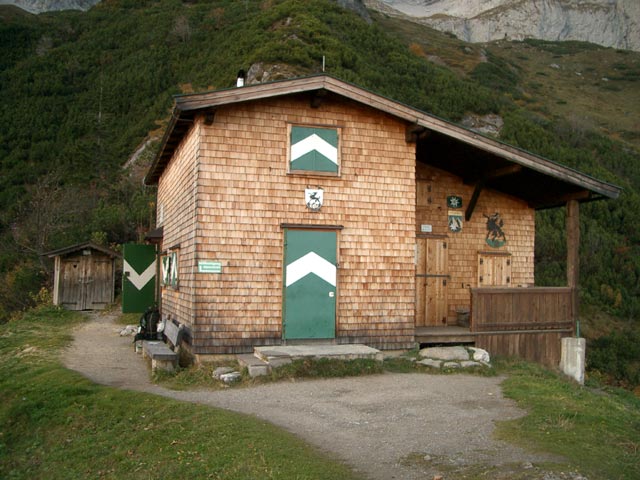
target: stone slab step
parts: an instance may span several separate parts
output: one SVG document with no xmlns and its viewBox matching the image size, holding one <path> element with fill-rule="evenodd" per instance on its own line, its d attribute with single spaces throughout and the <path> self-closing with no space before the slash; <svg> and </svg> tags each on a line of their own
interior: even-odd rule
<svg viewBox="0 0 640 480">
<path fill-rule="evenodd" d="M 246 367 L 250 376 L 252 377 L 268 375 L 271 371 L 271 365 L 263 360 L 251 354 L 242 354 L 236 356 L 237 360 L 241 367 Z"/>
<path fill-rule="evenodd" d="M 334 345 L 336 344 L 314 344 L 312 345 L 278 346 L 256 347 L 254 353 L 256 357 L 268 363 L 274 367 L 288 363 L 294 360 L 309 358 L 328 358 L 346 360 L 361 359 L 371 359 L 379 361 L 383 361 L 383 354 L 377 349 L 360 344 Z"/>
</svg>

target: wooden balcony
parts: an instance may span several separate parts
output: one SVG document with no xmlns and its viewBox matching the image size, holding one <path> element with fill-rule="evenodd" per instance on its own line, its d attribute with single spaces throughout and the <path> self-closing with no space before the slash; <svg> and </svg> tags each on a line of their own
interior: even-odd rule
<svg viewBox="0 0 640 480">
<path fill-rule="evenodd" d="M 567 287 L 549 288 L 471 288 L 472 307 L 470 328 L 453 326 L 416 328 L 415 335 L 417 343 L 428 344 L 474 344 L 489 351 L 493 355 L 514 356 L 551 366 L 557 366 L 560 359 L 560 338 L 573 335 L 575 323 L 573 301 L 573 290 Z"/>
</svg>

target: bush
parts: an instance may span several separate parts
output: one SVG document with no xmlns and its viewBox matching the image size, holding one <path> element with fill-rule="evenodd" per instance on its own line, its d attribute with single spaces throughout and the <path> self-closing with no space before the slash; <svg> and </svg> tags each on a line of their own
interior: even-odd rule
<svg viewBox="0 0 640 480">
<path fill-rule="evenodd" d="M 640 385 L 640 332 L 629 328 L 622 331 L 617 331 L 590 341 L 587 350 L 587 365 L 588 369 L 606 377 L 607 382 L 626 388 L 633 388 Z"/>
</svg>

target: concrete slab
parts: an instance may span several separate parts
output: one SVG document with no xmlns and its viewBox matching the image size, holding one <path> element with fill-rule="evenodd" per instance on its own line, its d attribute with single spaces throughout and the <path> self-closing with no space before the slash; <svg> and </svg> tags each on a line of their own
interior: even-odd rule
<svg viewBox="0 0 640 480">
<path fill-rule="evenodd" d="M 270 364 L 259 358 L 254 355 L 248 354 L 244 354 L 238 355 L 236 357 L 240 365 L 247 368 L 250 377 L 262 376 L 267 375 L 271 372 L 271 368 Z"/>
<path fill-rule="evenodd" d="M 255 356 L 271 364 L 275 363 L 279 363 L 306 358 L 328 358 L 348 360 L 363 358 L 368 359 L 373 359 L 379 361 L 383 361 L 383 354 L 377 349 L 360 344 L 334 345 L 336 344 L 316 344 L 312 345 L 278 346 L 258 347 L 254 348 Z"/>
</svg>

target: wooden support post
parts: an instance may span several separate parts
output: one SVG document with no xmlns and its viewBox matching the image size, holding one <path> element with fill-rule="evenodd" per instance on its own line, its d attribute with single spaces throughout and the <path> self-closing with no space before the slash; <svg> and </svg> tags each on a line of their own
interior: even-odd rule
<svg viewBox="0 0 640 480">
<path fill-rule="evenodd" d="M 566 235 L 567 249 L 567 284 L 572 290 L 572 302 L 571 309 L 573 317 L 574 325 L 577 329 L 576 333 L 579 337 L 578 310 L 579 260 L 580 231 L 579 212 L 579 204 L 577 200 L 570 200 L 566 206 Z"/>
</svg>

